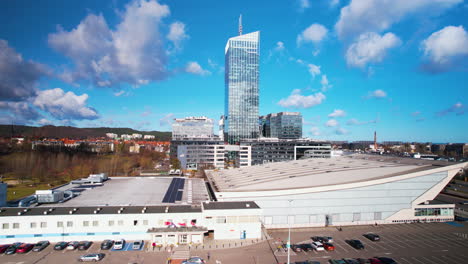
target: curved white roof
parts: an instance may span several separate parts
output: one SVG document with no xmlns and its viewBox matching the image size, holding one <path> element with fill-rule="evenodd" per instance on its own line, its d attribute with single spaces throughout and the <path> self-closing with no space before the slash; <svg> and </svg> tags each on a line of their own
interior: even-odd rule
<svg viewBox="0 0 468 264">
<path fill-rule="evenodd" d="M 442 161 L 432 161 L 409 158 L 405 158 L 389 156 L 369 155 L 354 154 L 340 157 L 324 159 L 309 159 L 284 162 L 271 163 L 263 165 L 247 167 L 236 169 L 216 171 L 209 171 L 208 177 L 217 192 L 243 192 L 277 190 L 307 188 L 361 182 L 389 177 L 438 168 L 445 166 L 452 165 L 455 163 Z"/>
</svg>

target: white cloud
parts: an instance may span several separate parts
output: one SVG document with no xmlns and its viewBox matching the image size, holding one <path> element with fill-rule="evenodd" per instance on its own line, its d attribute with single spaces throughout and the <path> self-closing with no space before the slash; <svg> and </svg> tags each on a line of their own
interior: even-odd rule
<svg viewBox="0 0 468 264">
<path fill-rule="evenodd" d="M 25 61 L 20 54 L 17 53 L 13 48 L 9 47 L 8 42 L 0 39 L 0 100 L 10 100 L 14 101 L 23 100 L 31 96 L 34 96 L 36 92 L 36 88 L 35 86 L 37 82 L 47 71 L 44 65 L 31 61 Z"/>
<path fill-rule="evenodd" d="M 328 32 L 328 30 L 323 25 L 315 23 L 310 26 L 304 30 L 301 34 L 298 35 L 297 40 L 297 44 L 300 45 L 301 43 L 305 43 L 310 42 L 316 44 L 320 43 L 326 36 Z"/>
<path fill-rule="evenodd" d="M 339 109 L 335 109 L 333 112 L 328 115 L 328 117 L 336 118 L 337 117 L 342 117 L 346 116 L 346 112 L 343 110 Z"/>
<path fill-rule="evenodd" d="M 0 110 L 2 110 L 12 114 L 13 123 L 17 123 L 24 124 L 29 123 L 32 121 L 36 120 L 42 116 L 35 110 L 37 109 L 32 108 L 28 102 L 0 102 Z"/>
<path fill-rule="evenodd" d="M 349 131 L 343 128 L 339 127 L 335 130 L 335 134 L 338 135 L 342 135 L 349 134 Z"/>
<path fill-rule="evenodd" d="M 387 97 L 387 93 L 384 91 L 380 89 L 370 92 L 369 93 L 366 98 L 368 99 L 373 98 L 378 98 L 376 99 L 383 98 Z"/>
<path fill-rule="evenodd" d="M 431 1 L 425 0 L 374 0 L 352 0 L 349 4 L 341 9 L 339 20 L 334 25 L 340 39 L 353 38 L 365 32 L 381 32 L 390 28 L 393 24 L 398 22 L 405 17 L 413 14 L 420 13 L 426 16 L 437 15 L 459 3 L 463 2 L 463 0 L 435 0 Z"/>
<path fill-rule="evenodd" d="M 349 120 L 348 120 L 346 124 L 351 126 L 354 125 L 362 125 L 374 123 L 378 123 L 379 122 L 379 118 L 373 119 L 375 120 L 365 121 L 360 121 L 357 119 L 353 118 Z"/>
<path fill-rule="evenodd" d="M 275 51 L 280 52 L 284 50 L 285 48 L 284 43 L 282 41 L 278 41 L 276 44 L 276 45 L 274 49 Z"/>
<path fill-rule="evenodd" d="M 43 118 L 39 120 L 38 119 L 37 124 L 43 126 L 48 125 L 52 125 L 53 123 L 53 122 L 47 119 Z"/>
<path fill-rule="evenodd" d="M 37 96 L 34 100 L 33 104 L 39 108 L 48 112 L 54 117 L 61 120 L 72 119 L 82 120 L 83 119 L 97 119 L 99 116 L 96 110 L 88 106 L 87 105 L 88 94 L 83 94 L 79 96 L 71 92 L 65 92 L 59 88 L 54 89 L 39 91 Z"/>
<path fill-rule="evenodd" d="M 283 107 L 294 108 L 309 108 L 322 103 L 322 101 L 326 98 L 324 94 L 320 93 L 320 92 L 313 95 L 306 96 L 302 95 L 301 96 L 301 91 L 298 89 L 294 89 L 296 90 L 293 90 L 290 96 L 286 98 L 281 99 L 278 103 L 279 105 Z"/>
<path fill-rule="evenodd" d="M 331 0 L 330 3 L 331 8 L 332 7 L 336 7 L 340 2 L 340 0 Z"/>
<path fill-rule="evenodd" d="M 300 11 L 302 11 L 310 7 L 310 3 L 309 0 L 299 0 L 299 5 Z"/>
<path fill-rule="evenodd" d="M 186 64 L 185 70 L 186 72 L 198 75 L 207 75 L 211 74 L 211 72 L 207 70 L 205 70 L 196 62 L 190 62 Z"/>
<path fill-rule="evenodd" d="M 462 115 L 465 113 L 467 107 L 461 103 L 459 102 L 455 103 L 455 104 L 448 108 L 443 110 L 436 113 L 437 116 L 443 116 L 447 115 L 451 113 L 455 113 L 457 116 Z"/>
<path fill-rule="evenodd" d="M 333 86 L 331 85 L 330 85 L 328 80 L 327 75 L 323 74 L 321 79 L 322 91 L 325 92 L 330 88 Z"/>
<path fill-rule="evenodd" d="M 308 64 L 309 73 L 311 74 L 314 79 L 316 75 L 320 75 L 321 74 L 321 70 L 320 68 L 321 66 L 316 65 L 312 64 Z M 301 60 L 296 61 L 300 64 L 303 64 L 303 61 Z"/>
<path fill-rule="evenodd" d="M 128 83 L 134 85 L 139 85 L 154 81 L 165 79 L 168 75 L 166 51 L 164 49 L 164 41 L 160 33 L 161 20 L 170 14 L 168 5 L 161 5 L 155 0 L 134 0 L 126 6 L 120 22 L 113 31 L 109 28 L 103 16 L 90 14 L 75 28 L 69 31 L 59 28 L 57 32 L 50 34 L 48 38 L 49 45 L 72 60 L 75 65 L 74 71 L 65 71 L 62 75 L 63 79 L 70 82 L 78 82 L 84 80 L 88 80 L 99 86 L 111 86 L 120 83 Z M 178 35 L 173 33 L 174 38 Z"/>
<path fill-rule="evenodd" d="M 185 24 L 181 22 L 176 21 L 169 26 L 169 32 L 167 36 L 167 37 L 174 45 L 175 49 L 179 49 L 180 45 L 183 40 L 188 38 L 188 35 L 185 34 Z"/>
<path fill-rule="evenodd" d="M 310 131 L 308 132 L 314 136 L 318 136 L 320 135 L 320 131 L 318 127 L 311 127 Z"/>
<path fill-rule="evenodd" d="M 174 118 L 174 114 L 172 113 L 170 113 L 166 115 L 159 120 L 160 126 L 166 126 L 171 125 Z"/>
<path fill-rule="evenodd" d="M 393 48 L 401 44 L 401 40 L 397 36 L 392 33 L 387 33 L 381 37 L 378 33 L 368 32 L 359 36 L 358 40 L 354 43 L 349 46 L 346 53 L 346 60 L 348 65 L 354 67 L 364 68 L 370 63 L 376 63 L 381 62 L 386 55 L 388 49 Z"/>
<path fill-rule="evenodd" d="M 328 127 L 334 127 L 339 126 L 339 125 L 338 121 L 334 119 L 331 119 L 329 120 L 324 124 Z"/>
<path fill-rule="evenodd" d="M 422 42 L 421 47 L 424 52 L 425 57 L 434 65 L 432 65 L 441 71 L 445 70 L 452 66 L 457 66 L 457 60 L 463 61 L 468 55 L 468 34 L 462 26 L 454 27 L 456 26 L 448 26 L 438 31 L 433 33 L 426 39 Z"/>
</svg>

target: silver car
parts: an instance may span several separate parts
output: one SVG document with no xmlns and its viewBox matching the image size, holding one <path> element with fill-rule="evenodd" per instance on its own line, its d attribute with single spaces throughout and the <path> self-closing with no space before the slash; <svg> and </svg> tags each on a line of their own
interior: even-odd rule
<svg viewBox="0 0 468 264">
<path fill-rule="evenodd" d="M 94 254 L 89 254 L 83 255 L 79 257 L 78 261 L 83 262 L 93 261 L 94 262 L 102 260 L 104 258 L 105 254 L 101 253 L 92 253 Z"/>
<path fill-rule="evenodd" d="M 134 241 L 132 248 L 134 250 L 138 250 L 142 247 L 143 243 L 143 240 L 136 240 L 138 241 Z"/>
</svg>

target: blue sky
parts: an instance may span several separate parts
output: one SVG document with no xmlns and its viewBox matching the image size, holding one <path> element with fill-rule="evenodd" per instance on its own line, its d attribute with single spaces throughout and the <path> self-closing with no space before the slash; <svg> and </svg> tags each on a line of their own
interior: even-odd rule
<svg viewBox="0 0 468 264">
<path fill-rule="evenodd" d="M 0 124 L 53 125 L 131 127 L 136 129 L 169 131 L 172 118 L 205 115 L 218 121 L 224 110 L 224 47 L 229 37 L 236 36 L 239 13 L 243 15 L 244 33 L 260 30 L 261 39 L 260 92 L 260 114 L 284 111 L 300 111 L 304 118 L 304 136 L 329 140 L 371 140 L 375 129 L 380 140 L 447 142 L 468 142 L 467 88 L 468 78 L 468 3 L 462 0 L 414 1 L 399 0 L 351 1 L 344 0 L 258 1 L 158 1 L 152 0 L 124 1 L 33 1 L 19 0 L 0 2 Z"/>
</svg>

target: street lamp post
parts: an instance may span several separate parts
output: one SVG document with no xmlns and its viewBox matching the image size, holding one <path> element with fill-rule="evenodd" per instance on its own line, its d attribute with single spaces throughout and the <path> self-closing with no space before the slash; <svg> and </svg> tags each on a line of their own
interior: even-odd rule
<svg viewBox="0 0 468 264">
<path fill-rule="evenodd" d="M 288 224 L 288 233 L 287 250 L 287 264 L 290 264 L 290 257 L 291 237 L 291 229 L 290 216 L 288 213 L 288 220 L 287 218 Z M 291 209 L 291 204 L 293 200 L 288 200 L 289 204 L 289 213 Z"/>
</svg>

